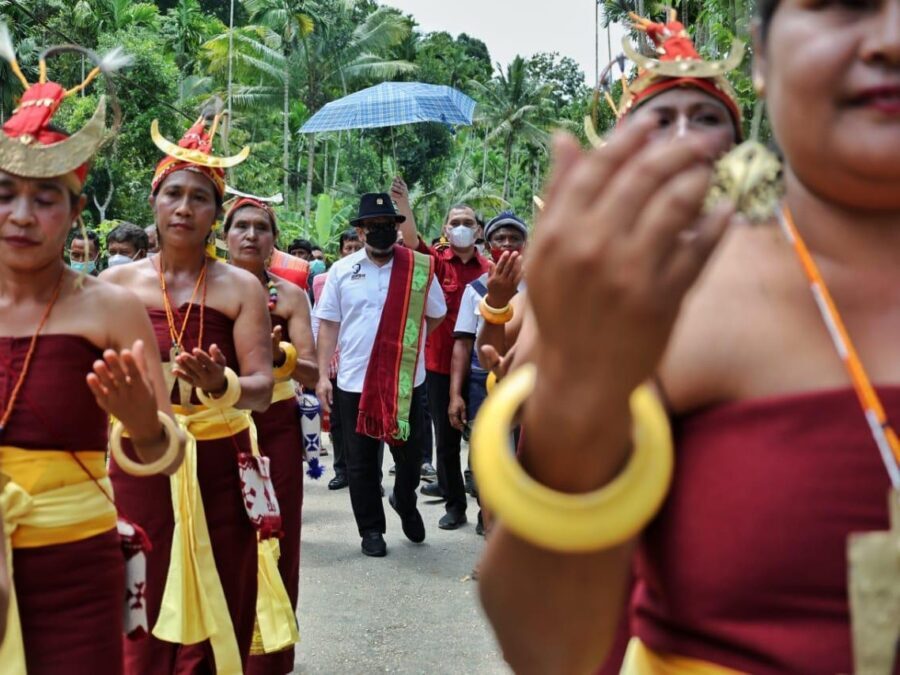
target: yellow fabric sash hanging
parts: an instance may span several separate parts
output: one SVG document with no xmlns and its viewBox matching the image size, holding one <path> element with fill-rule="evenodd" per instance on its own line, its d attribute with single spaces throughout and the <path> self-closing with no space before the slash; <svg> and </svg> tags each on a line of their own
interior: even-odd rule
<svg viewBox="0 0 900 675">
<path fill-rule="evenodd" d="M 272 400 L 272 404 L 295 397 L 295 393 L 294 384 L 292 380 L 285 381 L 276 383 L 273 390 Z"/>
<path fill-rule="evenodd" d="M 212 648 L 217 672 L 223 675 L 239 675 L 242 671 L 241 657 L 225 596 L 215 563 L 197 476 L 197 441 L 226 438 L 249 428 L 251 424 L 250 413 L 233 409 L 215 411 L 196 406 L 190 415 L 183 407 L 175 406 L 176 420 L 187 435 L 184 460 L 177 472 L 170 477 L 174 525 L 170 563 L 159 616 L 152 632 L 158 639 L 180 644 L 193 644 L 209 640 Z"/>
<path fill-rule="evenodd" d="M 8 571 L 13 575 L 13 548 L 46 546 L 83 540 L 115 528 L 117 515 L 111 500 L 112 487 L 106 475 L 103 452 L 79 452 L 79 458 L 97 482 L 86 478 L 85 471 L 71 456 L 70 452 L 55 450 L 28 450 L 5 446 L 0 448 L 0 512 L 3 518 Z M 0 645 L 0 661 L 5 672 L 26 673 L 25 655 L 14 582 L 12 583 L 6 637 Z"/>
<path fill-rule="evenodd" d="M 295 613 L 277 565 L 280 554 L 280 544 L 276 538 L 258 541 L 258 586 L 256 608 L 256 621 L 251 649 L 251 654 L 262 654 L 281 651 L 299 642 L 300 637 Z M 252 450 L 254 455 L 259 456 L 258 435 L 255 423 L 250 428 Z M 273 403 L 277 402 L 276 397 L 285 393 L 287 389 L 281 385 L 290 385 L 290 396 L 294 396 L 292 383 L 284 382 L 276 385 L 273 395 Z M 277 400 L 287 400 L 286 397 Z"/>
<path fill-rule="evenodd" d="M 741 675 L 741 672 L 705 661 L 672 654 L 661 654 L 651 651 L 639 638 L 633 637 L 629 643 L 620 673 L 620 675 Z"/>
</svg>

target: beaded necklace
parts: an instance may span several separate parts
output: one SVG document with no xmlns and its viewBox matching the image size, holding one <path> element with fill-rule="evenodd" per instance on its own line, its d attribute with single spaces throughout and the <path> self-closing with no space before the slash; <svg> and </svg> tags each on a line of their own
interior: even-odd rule
<svg viewBox="0 0 900 675">
<path fill-rule="evenodd" d="M 274 281 L 264 269 L 263 274 L 266 281 L 266 286 L 268 294 L 268 310 L 273 313 L 277 305 L 278 297 L 278 291 Z"/>
<path fill-rule="evenodd" d="M 24 383 L 35 351 L 38 337 L 45 325 L 48 319 L 52 309 L 59 297 L 64 277 L 64 272 L 57 282 L 52 295 L 47 305 L 36 329 L 30 341 L 29 347 L 25 357 L 22 369 L 18 377 L 0 420 L 0 434 L 1 436 L 12 414 L 14 406 Z"/>
</svg>

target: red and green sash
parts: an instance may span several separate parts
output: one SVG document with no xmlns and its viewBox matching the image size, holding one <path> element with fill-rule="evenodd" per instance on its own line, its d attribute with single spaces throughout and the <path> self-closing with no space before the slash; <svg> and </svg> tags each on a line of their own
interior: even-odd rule
<svg viewBox="0 0 900 675">
<path fill-rule="evenodd" d="M 422 336 L 422 328 L 428 290 L 434 272 L 432 258 L 398 245 L 394 249 L 393 263 L 387 296 L 372 351 L 363 386 L 356 428 L 357 433 L 380 439 L 392 445 L 398 445 L 407 441 L 410 433 L 409 417 Z"/>
</svg>

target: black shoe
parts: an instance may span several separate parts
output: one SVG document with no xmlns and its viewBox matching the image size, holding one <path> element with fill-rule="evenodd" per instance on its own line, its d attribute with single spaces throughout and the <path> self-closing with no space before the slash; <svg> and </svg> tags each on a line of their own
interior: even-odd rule
<svg viewBox="0 0 900 675">
<path fill-rule="evenodd" d="M 475 483 L 471 473 L 468 473 L 465 478 L 465 489 L 466 493 L 473 497 L 476 497 Z"/>
<path fill-rule="evenodd" d="M 434 467 L 430 462 L 424 462 L 421 467 L 420 474 L 421 478 L 428 481 L 432 481 L 436 479 L 437 475 L 436 469 Z"/>
<path fill-rule="evenodd" d="M 362 536 L 361 549 L 364 554 L 371 557 L 384 557 L 386 554 L 386 544 L 382 534 L 376 531 L 365 532 Z"/>
<path fill-rule="evenodd" d="M 448 512 L 440 520 L 438 526 L 440 529 L 449 530 L 453 530 L 457 529 L 468 522 L 465 513 L 456 514 Z"/>
<path fill-rule="evenodd" d="M 446 500 L 437 482 L 425 483 L 420 489 L 420 493 L 428 497 L 441 500 Z"/>
<path fill-rule="evenodd" d="M 337 490 L 345 488 L 349 486 L 349 481 L 347 477 L 343 474 L 338 474 L 328 482 L 328 490 Z"/>
<path fill-rule="evenodd" d="M 400 517 L 403 531 L 406 537 L 414 543 L 422 543 L 425 539 L 426 533 L 424 523 L 420 514 L 415 508 L 409 513 L 405 515 L 401 514 L 396 505 L 393 491 L 388 499 L 390 505 Z"/>
<path fill-rule="evenodd" d="M 389 470 L 389 475 L 396 475 L 396 466 L 395 464 L 391 466 Z"/>
<path fill-rule="evenodd" d="M 480 536 L 484 536 L 484 526 L 482 512 L 483 511 L 479 510 L 475 531 L 476 535 Z"/>
</svg>

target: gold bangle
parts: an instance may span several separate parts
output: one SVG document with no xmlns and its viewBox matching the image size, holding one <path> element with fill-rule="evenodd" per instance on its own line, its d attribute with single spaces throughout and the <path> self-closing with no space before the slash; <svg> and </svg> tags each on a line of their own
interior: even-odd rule
<svg viewBox="0 0 900 675">
<path fill-rule="evenodd" d="M 298 356 L 297 350 L 292 343 L 283 341 L 279 343 L 279 347 L 285 356 L 284 363 L 280 366 L 273 368 L 273 376 L 276 382 L 282 382 L 290 379 L 296 367 Z"/>
<path fill-rule="evenodd" d="M 479 304 L 479 310 L 483 319 L 488 323 L 495 325 L 502 325 L 510 322 L 514 315 L 513 306 L 509 304 L 500 312 L 493 308 L 487 303 L 484 297 Z"/>
<path fill-rule="evenodd" d="M 137 477 L 144 477 L 158 474 L 170 468 L 174 463 L 185 444 L 185 438 L 172 418 L 161 411 L 157 411 L 158 418 L 168 439 L 168 446 L 162 457 L 150 464 L 134 461 L 127 456 L 122 446 L 122 440 L 125 433 L 124 425 L 118 419 L 113 424 L 109 440 L 110 453 L 114 461 L 124 472 Z"/>
<path fill-rule="evenodd" d="M 497 315 L 503 315 L 510 311 L 511 311 L 511 302 L 502 308 L 496 308 L 490 305 L 487 301 L 487 294 L 481 298 L 481 304 L 484 310 L 492 314 Z"/>
<path fill-rule="evenodd" d="M 215 398 L 200 389 L 199 387 L 195 388 L 196 394 L 199 400 L 205 405 L 210 408 L 219 410 L 234 407 L 241 397 L 241 387 L 239 379 L 237 375 L 229 366 L 224 369 L 227 385 L 224 393 L 220 397 Z"/>
<path fill-rule="evenodd" d="M 604 487 L 587 494 L 571 494 L 555 491 L 539 483 L 525 472 L 517 461 L 509 440 L 509 430 L 517 410 L 534 389 L 537 369 L 527 364 L 506 377 L 486 400 L 477 418 L 472 435 L 474 475 L 478 481 L 480 496 L 514 534 L 538 547 L 565 553 L 589 552 L 610 548 L 625 542 L 638 534 L 657 513 L 667 494 L 671 481 L 674 463 L 673 443 L 666 413 L 654 393 L 645 385 L 632 392 L 630 404 L 634 422 L 634 451 L 627 465 L 619 475 Z"/>
</svg>

